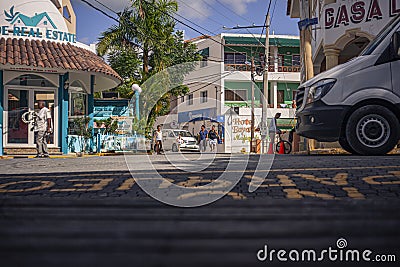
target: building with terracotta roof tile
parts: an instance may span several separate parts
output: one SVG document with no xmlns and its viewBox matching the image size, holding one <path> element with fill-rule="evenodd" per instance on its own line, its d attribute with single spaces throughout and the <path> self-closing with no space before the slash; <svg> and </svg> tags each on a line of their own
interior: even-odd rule
<svg viewBox="0 0 400 267">
<path fill-rule="evenodd" d="M 72 123 L 74 119 L 84 116 L 93 117 L 93 111 L 94 93 L 110 89 L 119 85 L 121 81 L 120 76 L 86 45 L 76 41 L 76 16 L 69 0 L 2 0 L 0 4 L 0 130 L 3 136 L 0 140 L 0 155 L 5 154 L 20 153 L 35 148 L 35 138 L 31 123 L 24 117 L 32 111 L 38 111 L 39 102 L 44 101 L 52 113 L 53 123 L 53 132 L 49 139 L 49 146 L 52 151 L 64 154 L 68 153 L 68 135 L 73 133 Z"/>
</svg>

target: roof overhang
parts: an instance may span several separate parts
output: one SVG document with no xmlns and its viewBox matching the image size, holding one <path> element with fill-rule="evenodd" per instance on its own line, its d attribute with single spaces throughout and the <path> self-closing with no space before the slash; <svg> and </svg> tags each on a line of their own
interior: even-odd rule
<svg viewBox="0 0 400 267">
<path fill-rule="evenodd" d="M 46 73 L 57 73 L 62 74 L 67 72 L 83 74 L 96 76 L 96 91 L 101 91 L 110 89 L 116 87 L 122 82 L 122 78 L 100 57 L 88 50 L 68 43 L 59 43 L 41 40 L 9 38 L 0 38 L 0 69 L 16 71 Z"/>
</svg>

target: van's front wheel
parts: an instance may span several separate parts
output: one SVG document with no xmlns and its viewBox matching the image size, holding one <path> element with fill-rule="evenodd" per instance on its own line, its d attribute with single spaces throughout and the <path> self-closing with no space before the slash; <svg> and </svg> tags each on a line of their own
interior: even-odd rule
<svg viewBox="0 0 400 267">
<path fill-rule="evenodd" d="M 341 137 L 339 140 L 339 143 L 342 148 L 346 151 L 352 154 L 358 155 L 358 153 L 353 149 L 345 138 Z"/>
<path fill-rule="evenodd" d="M 362 155 L 383 155 L 391 151 L 398 142 L 400 134 L 400 129 L 399 122 L 395 115 L 388 109 L 382 106 L 376 105 L 369 105 L 360 108 L 353 112 L 348 121 L 346 127 L 346 139 L 353 150 Z"/>
</svg>

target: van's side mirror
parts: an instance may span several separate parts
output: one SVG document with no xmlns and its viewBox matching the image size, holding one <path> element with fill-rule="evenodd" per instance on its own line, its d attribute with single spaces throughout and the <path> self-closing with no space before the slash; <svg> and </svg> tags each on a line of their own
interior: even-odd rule
<svg viewBox="0 0 400 267">
<path fill-rule="evenodd" d="M 392 47 L 393 55 L 394 55 L 396 59 L 397 57 L 399 60 L 400 56 L 400 32 L 395 32 L 392 38 Z"/>
</svg>

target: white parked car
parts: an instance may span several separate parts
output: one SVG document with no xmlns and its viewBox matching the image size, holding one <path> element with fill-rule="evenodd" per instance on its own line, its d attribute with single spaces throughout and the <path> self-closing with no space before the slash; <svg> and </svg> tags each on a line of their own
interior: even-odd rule
<svg viewBox="0 0 400 267">
<path fill-rule="evenodd" d="M 162 130 L 163 134 L 163 149 L 166 150 L 172 150 L 173 152 L 177 152 L 179 143 L 178 142 L 178 138 L 179 134 L 181 135 L 183 142 L 181 142 L 180 149 L 183 150 L 187 150 L 199 152 L 200 150 L 199 146 L 195 137 L 189 132 L 184 130 L 174 129 L 164 129 Z"/>
</svg>

